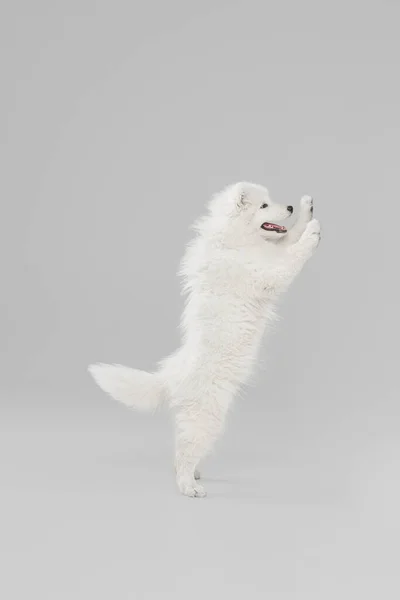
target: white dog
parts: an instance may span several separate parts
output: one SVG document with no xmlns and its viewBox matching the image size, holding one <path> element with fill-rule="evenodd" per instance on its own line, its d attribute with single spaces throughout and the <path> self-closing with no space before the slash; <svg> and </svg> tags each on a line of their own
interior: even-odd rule
<svg viewBox="0 0 400 600">
<path fill-rule="evenodd" d="M 197 235 L 189 245 L 182 261 L 180 274 L 184 279 L 184 289 L 187 299 L 181 322 L 183 332 L 181 348 L 161 362 L 156 372 L 150 373 L 121 366 L 100 364 L 90 366 L 89 370 L 100 387 L 115 399 L 130 407 L 142 410 L 154 411 L 164 397 L 176 410 L 176 443 L 175 466 L 178 488 L 184 495 L 199 497 L 207 495 L 198 481 L 200 476 L 197 468 L 223 430 L 226 414 L 235 394 L 251 374 L 263 334 L 267 326 L 275 317 L 275 305 L 280 294 L 286 289 L 312 255 L 320 240 L 320 226 L 318 221 L 312 218 L 313 202 L 309 196 L 302 197 L 298 219 L 290 230 L 275 223 L 289 217 L 294 207 L 277 204 L 272 201 L 266 188 L 252 183 L 238 183 L 230 186 L 212 198 L 208 206 L 208 214 L 194 224 Z"/>
</svg>

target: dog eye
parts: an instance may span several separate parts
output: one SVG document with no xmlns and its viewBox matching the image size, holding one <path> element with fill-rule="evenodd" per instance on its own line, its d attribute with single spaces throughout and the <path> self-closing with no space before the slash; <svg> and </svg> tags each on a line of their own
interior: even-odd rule
<svg viewBox="0 0 400 600">
<path fill-rule="evenodd" d="M 268 204 L 265 203 L 259 208 L 263 209 L 268 207 Z"/>
</svg>

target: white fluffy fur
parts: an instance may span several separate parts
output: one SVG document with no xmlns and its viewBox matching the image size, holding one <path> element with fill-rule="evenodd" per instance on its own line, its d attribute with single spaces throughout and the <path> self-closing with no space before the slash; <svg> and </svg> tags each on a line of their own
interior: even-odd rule
<svg viewBox="0 0 400 600">
<path fill-rule="evenodd" d="M 184 279 L 184 291 L 187 299 L 181 322 L 183 334 L 181 348 L 161 362 L 156 372 L 152 374 L 117 365 L 91 365 L 89 370 L 100 387 L 118 401 L 140 410 L 155 410 L 164 397 L 175 410 L 176 424 L 176 442 L 175 465 L 178 489 L 185 495 L 201 497 L 206 493 L 198 481 L 197 465 L 211 449 L 223 429 L 227 411 L 235 395 L 251 374 L 265 328 L 275 317 L 275 305 L 280 294 L 285 291 L 313 253 L 320 240 L 319 222 L 312 218 L 313 205 L 311 197 L 302 197 L 298 218 L 292 228 L 285 234 L 261 229 L 262 223 L 283 220 L 290 216 L 288 208 L 272 201 L 266 188 L 252 183 L 237 183 L 225 189 L 210 200 L 207 215 L 194 224 L 197 235 L 188 247 L 181 264 L 180 274 Z"/>
</svg>

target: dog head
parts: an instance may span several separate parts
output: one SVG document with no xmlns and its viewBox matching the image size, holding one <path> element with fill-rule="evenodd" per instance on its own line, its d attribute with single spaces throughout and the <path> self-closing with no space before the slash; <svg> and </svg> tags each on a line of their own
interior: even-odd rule
<svg viewBox="0 0 400 600">
<path fill-rule="evenodd" d="M 210 207 L 212 213 L 228 218 L 230 225 L 239 235 L 256 239 L 261 239 L 275 241 L 280 239 L 286 235 L 287 229 L 277 222 L 289 218 L 293 211 L 293 207 L 276 203 L 272 201 L 266 188 L 260 185 L 244 182 L 240 182 L 230 186 L 212 200 Z"/>
</svg>

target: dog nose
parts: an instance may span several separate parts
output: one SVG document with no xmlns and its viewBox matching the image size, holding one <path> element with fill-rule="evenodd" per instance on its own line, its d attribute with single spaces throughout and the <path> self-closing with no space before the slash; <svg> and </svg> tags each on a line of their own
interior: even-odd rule
<svg viewBox="0 0 400 600">
<path fill-rule="evenodd" d="M 293 213 L 293 206 L 289 205 L 288 207 L 287 205 L 287 210 L 291 213 Z"/>
</svg>

